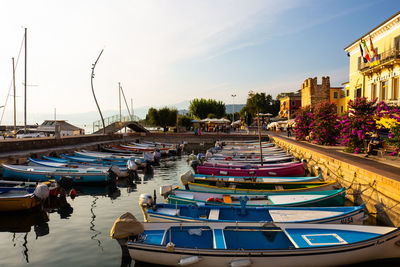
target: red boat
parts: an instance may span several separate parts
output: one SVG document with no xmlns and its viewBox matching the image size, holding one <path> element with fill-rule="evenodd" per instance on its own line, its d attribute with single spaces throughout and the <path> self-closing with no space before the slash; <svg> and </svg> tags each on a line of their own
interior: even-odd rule
<svg viewBox="0 0 400 267">
<path fill-rule="evenodd" d="M 258 168 L 254 167 L 247 169 L 242 167 L 232 168 L 224 168 L 204 166 L 197 166 L 197 173 L 200 174 L 222 176 L 256 176 L 273 177 L 277 176 L 281 177 L 298 176 L 305 176 L 305 168 L 303 163 L 297 163 L 289 166 L 275 167 L 265 167 L 263 166 Z"/>
</svg>

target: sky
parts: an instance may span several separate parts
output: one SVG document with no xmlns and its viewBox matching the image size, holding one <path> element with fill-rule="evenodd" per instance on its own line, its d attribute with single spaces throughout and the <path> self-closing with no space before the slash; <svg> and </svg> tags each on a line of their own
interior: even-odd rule
<svg viewBox="0 0 400 267">
<path fill-rule="evenodd" d="M 59 0 L 55 1 L 23 0 L 0 0 L 0 32 L 1 36 L 0 53 L 0 106 L 5 105 L 2 124 L 11 124 L 13 120 L 13 92 L 9 92 L 12 80 L 12 57 L 19 58 L 16 70 L 17 122 L 23 122 L 24 85 L 24 50 L 20 51 L 24 35 L 24 28 L 28 28 L 27 41 L 27 105 L 28 123 L 35 123 L 36 114 L 75 114 L 97 111 L 91 88 L 91 68 L 102 49 L 105 49 L 95 68 L 94 88 L 101 110 L 118 110 L 118 83 L 120 82 L 130 105 L 132 99 L 134 108 L 146 106 L 158 107 L 169 106 L 196 98 L 210 98 L 223 101 L 227 104 L 245 103 L 249 91 L 264 92 L 275 97 L 279 93 L 299 90 L 303 81 L 309 77 L 330 76 L 332 86 L 339 86 L 348 80 L 348 68 L 349 60 L 343 48 L 400 10 L 400 1 L 392 0 L 345 0 L 243 0 L 168 0 L 107 0 Z"/>
</svg>

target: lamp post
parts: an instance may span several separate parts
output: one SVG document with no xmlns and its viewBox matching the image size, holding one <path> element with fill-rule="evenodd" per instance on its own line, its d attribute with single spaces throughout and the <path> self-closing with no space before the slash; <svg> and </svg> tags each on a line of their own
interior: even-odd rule
<svg viewBox="0 0 400 267">
<path fill-rule="evenodd" d="M 233 99 L 233 109 L 232 118 L 232 122 L 234 122 L 234 116 L 235 112 L 234 103 L 234 99 L 236 96 L 236 94 L 233 94 L 231 95 Z"/>
</svg>

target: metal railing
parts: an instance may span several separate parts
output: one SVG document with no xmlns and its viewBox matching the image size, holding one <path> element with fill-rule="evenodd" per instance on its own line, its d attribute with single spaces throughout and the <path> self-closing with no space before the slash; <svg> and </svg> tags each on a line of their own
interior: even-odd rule
<svg viewBox="0 0 400 267">
<path fill-rule="evenodd" d="M 373 61 L 365 63 L 362 61 L 361 62 L 358 69 L 362 71 L 363 71 L 374 68 L 374 67 L 383 65 L 384 64 L 392 60 L 399 59 L 400 59 L 400 50 L 398 49 L 392 49 L 379 54 L 378 55 L 378 56 L 372 59 Z M 363 60 L 362 58 L 360 59 Z"/>
<path fill-rule="evenodd" d="M 120 117 L 120 115 L 114 115 L 106 118 L 104 118 L 104 122 L 105 126 L 106 127 L 114 123 L 119 122 L 125 122 L 136 121 L 136 122 L 140 120 L 140 118 L 134 115 L 132 119 L 130 116 L 124 116 Z M 93 132 L 95 132 L 101 129 L 102 129 L 102 121 L 100 120 L 93 122 Z"/>
</svg>

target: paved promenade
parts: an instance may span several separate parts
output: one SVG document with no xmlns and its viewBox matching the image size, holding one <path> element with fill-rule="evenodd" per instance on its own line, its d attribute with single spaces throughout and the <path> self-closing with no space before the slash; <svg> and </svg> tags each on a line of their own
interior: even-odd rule
<svg viewBox="0 0 400 267">
<path fill-rule="evenodd" d="M 286 132 L 279 133 L 271 132 L 267 133 L 272 137 L 278 137 L 290 142 L 294 143 L 307 149 L 321 153 L 334 158 L 340 160 L 367 170 L 391 178 L 395 180 L 400 181 L 400 158 L 398 157 L 385 156 L 385 157 L 374 156 L 367 158 L 364 157 L 365 154 L 361 154 L 357 155 L 343 152 L 344 147 L 338 146 L 331 147 L 327 146 L 322 146 L 313 144 L 306 142 L 301 141 L 296 141 L 294 137 L 288 138 Z"/>
</svg>

